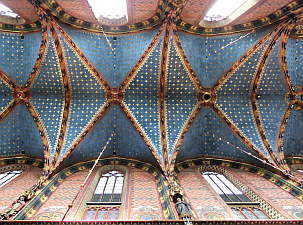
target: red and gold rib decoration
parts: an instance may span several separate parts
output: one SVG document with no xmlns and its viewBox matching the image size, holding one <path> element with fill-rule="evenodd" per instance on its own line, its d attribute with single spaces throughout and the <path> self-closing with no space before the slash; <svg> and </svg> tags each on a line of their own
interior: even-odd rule
<svg viewBox="0 0 303 225">
<path fill-rule="evenodd" d="M 70 108 L 71 94 L 71 89 L 69 79 L 68 70 L 66 64 L 65 57 L 63 51 L 62 46 L 55 28 L 53 23 L 51 22 L 53 21 L 48 21 L 48 25 L 53 39 L 57 55 L 59 60 L 60 70 L 62 77 L 63 84 L 64 90 L 64 105 L 62 119 L 60 129 L 59 136 L 54 156 L 51 163 L 51 170 L 52 170 L 56 163 L 59 157 L 63 146 L 65 134 L 67 129 L 67 125 L 68 121 Z"/>
<path fill-rule="evenodd" d="M 286 22 L 282 23 L 269 44 L 262 57 L 259 66 L 255 75 L 253 83 L 250 97 L 251 101 L 254 118 L 257 126 L 258 131 L 265 147 L 265 148 L 272 159 L 276 167 L 283 168 L 277 158 L 273 151 L 267 138 L 265 134 L 265 130 L 263 128 L 261 119 L 259 111 L 257 105 L 256 97 L 262 74 L 265 67 L 266 63 L 273 48 L 286 28 L 288 24 L 287 20 Z"/>
<path fill-rule="evenodd" d="M 288 68 L 287 66 L 286 51 L 287 42 L 291 31 L 295 26 L 296 25 L 295 20 L 291 21 L 289 25 L 287 26 L 282 34 L 281 47 L 281 61 L 282 69 L 285 81 L 287 85 L 289 91 L 291 95 L 294 95 L 294 88 L 290 78 Z M 283 142 L 284 134 L 288 118 L 289 118 L 291 111 L 293 107 L 292 104 L 295 102 L 290 102 L 285 112 L 279 129 L 277 143 L 278 158 L 279 162 L 284 169 L 288 171 L 290 170 L 290 169 L 285 161 L 285 159 L 283 149 Z M 302 13 L 300 10 L 296 16 L 296 20 L 297 20 L 302 17 Z"/>
</svg>

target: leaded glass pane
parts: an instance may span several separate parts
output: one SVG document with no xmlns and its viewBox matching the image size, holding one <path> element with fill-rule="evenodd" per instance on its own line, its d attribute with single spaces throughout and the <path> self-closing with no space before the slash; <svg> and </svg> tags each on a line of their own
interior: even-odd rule
<svg viewBox="0 0 303 225">
<path fill-rule="evenodd" d="M 112 201 L 113 202 L 120 202 L 121 200 L 121 194 L 113 194 Z"/>
<path fill-rule="evenodd" d="M 109 194 L 104 193 L 102 198 L 101 202 L 110 202 L 111 200 L 112 193 L 111 195 L 111 193 Z"/>
<path fill-rule="evenodd" d="M 103 174 L 100 179 L 98 183 L 93 196 L 91 200 L 91 202 L 120 202 L 123 189 L 124 179 L 124 174 L 123 174 L 118 171 L 110 171 L 110 172 Z"/>
<path fill-rule="evenodd" d="M 115 208 L 111 208 L 109 211 L 108 218 L 108 220 L 117 220 L 119 215 L 119 209 Z"/>
<path fill-rule="evenodd" d="M 241 208 L 241 210 L 245 216 L 249 219 L 257 219 L 257 217 L 253 214 L 249 208 Z"/>
<path fill-rule="evenodd" d="M 221 181 L 224 182 L 225 185 L 235 194 L 242 194 L 242 192 L 233 184 L 227 179 L 226 178 L 226 177 L 220 174 L 218 174 L 218 179 L 219 177 Z"/>
<path fill-rule="evenodd" d="M 99 209 L 97 213 L 96 220 L 106 220 L 107 219 L 108 209 L 104 207 L 100 209 Z"/>
<path fill-rule="evenodd" d="M 269 218 L 260 208 L 256 207 L 250 207 L 252 206 L 247 207 L 247 203 L 252 201 L 249 198 L 241 192 L 238 188 L 223 175 L 215 172 L 203 172 L 202 175 L 205 179 L 220 196 L 225 202 L 229 203 L 230 207 L 234 202 L 238 205 L 244 205 L 242 206 L 235 206 L 231 207 L 232 211 L 236 214 L 239 219 L 267 219 Z"/>
<path fill-rule="evenodd" d="M 236 214 L 239 219 L 246 219 L 246 217 L 241 213 L 239 209 L 233 207 L 231 208 L 234 213 Z"/>
<path fill-rule="evenodd" d="M 95 218 L 95 217 L 97 210 L 96 208 L 91 208 L 87 209 L 87 210 L 84 216 L 83 220 L 94 220 Z"/>
<path fill-rule="evenodd" d="M 233 184 L 223 175 L 215 172 L 203 172 L 202 174 L 205 179 L 222 198 L 225 202 L 250 202 L 252 201 L 248 198 Z"/>
<path fill-rule="evenodd" d="M 9 171 L 5 172 L 0 175 L 0 187 L 1 187 L 8 183 L 12 180 L 19 176 L 23 171 L 24 170 L 15 170 L 13 171 Z"/>
<path fill-rule="evenodd" d="M 255 208 L 252 208 L 253 213 L 260 219 L 268 219 L 267 215 L 264 214 L 263 211 L 258 208 L 254 207 Z"/>
<path fill-rule="evenodd" d="M 95 190 L 95 194 L 102 194 L 104 190 L 104 188 L 106 184 L 108 178 L 106 177 L 101 177 L 99 182 Z"/>
</svg>

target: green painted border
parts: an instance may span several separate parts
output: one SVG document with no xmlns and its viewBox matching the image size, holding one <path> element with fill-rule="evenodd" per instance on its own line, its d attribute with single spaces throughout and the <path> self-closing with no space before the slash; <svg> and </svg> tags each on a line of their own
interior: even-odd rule
<svg viewBox="0 0 303 225">
<path fill-rule="evenodd" d="M 0 159 L 0 166 L 8 165 L 19 164 L 23 164 L 32 165 L 43 169 L 44 165 L 44 161 L 41 159 L 37 159 L 24 156 L 22 156 L 18 157 L 4 158 Z"/>
<path fill-rule="evenodd" d="M 38 189 L 36 193 L 36 197 L 27 204 L 16 216 L 13 220 L 27 220 L 33 216 L 36 211 L 37 211 L 56 189 L 64 180 L 68 176 L 79 171 L 93 167 L 94 161 L 88 161 L 90 162 L 80 163 L 72 166 L 60 172 L 48 180 L 43 186 Z M 110 158 L 102 159 L 98 162 L 97 166 L 114 165 L 118 165 L 134 167 L 148 172 L 154 176 L 156 181 L 162 208 L 164 215 L 165 219 L 176 219 L 174 213 L 173 209 L 170 203 L 168 193 L 168 183 L 163 175 L 159 171 L 159 170 L 151 165 L 135 160 L 123 158 L 118 158 Z"/>
<path fill-rule="evenodd" d="M 28 24 L 19 25 L 15 25 L 3 23 L 0 23 L 0 31 L 5 32 L 23 33 L 25 33 L 39 31 L 41 30 L 42 26 L 40 21 L 36 21 L 36 22 Z"/>
<path fill-rule="evenodd" d="M 262 168 L 255 166 L 243 163 L 230 160 L 223 159 L 209 158 L 199 158 L 197 159 L 187 160 L 183 162 L 176 164 L 175 169 L 175 175 L 184 169 L 196 166 L 207 165 L 223 166 L 243 170 L 260 175 L 261 176 L 280 187 L 292 195 L 301 200 L 303 200 L 303 190 L 301 184 L 291 179 L 285 175 L 281 174 L 281 176 Z"/>
<path fill-rule="evenodd" d="M 290 157 L 285 159 L 285 161 L 286 161 L 288 165 L 303 164 L 303 156 L 296 156 L 298 157 L 293 156 L 295 157 Z"/>
<path fill-rule="evenodd" d="M 303 30 L 299 30 L 295 28 L 293 28 L 290 33 L 289 36 L 295 38 L 303 38 Z"/>
</svg>

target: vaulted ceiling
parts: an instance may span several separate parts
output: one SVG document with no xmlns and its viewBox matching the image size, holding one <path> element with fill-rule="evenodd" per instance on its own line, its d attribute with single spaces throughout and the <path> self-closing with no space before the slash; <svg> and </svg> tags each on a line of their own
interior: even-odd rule
<svg viewBox="0 0 303 225">
<path fill-rule="evenodd" d="M 287 171 L 286 158 L 303 157 L 302 147 L 303 119 L 302 106 L 303 88 L 302 58 L 303 48 L 301 17 L 303 1 L 276 1 L 262 0 L 240 17 L 225 26 L 203 27 L 198 24 L 215 0 L 203 1 L 194 0 L 182 1 L 146 1 L 128 0 L 129 22 L 121 26 L 97 24 L 86 0 L 0 0 L 26 20 L 25 24 L 10 24 L 1 16 L 0 79 L 0 154 L 1 158 L 25 156 L 45 160 L 45 173 L 80 162 L 96 159 L 105 146 L 103 157 L 116 156 L 131 158 L 150 163 L 162 169 L 166 175 L 173 171 L 175 163 L 195 158 L 208 157 L 223 158 L 272 168 L 278 171 Z"/>
</svg>

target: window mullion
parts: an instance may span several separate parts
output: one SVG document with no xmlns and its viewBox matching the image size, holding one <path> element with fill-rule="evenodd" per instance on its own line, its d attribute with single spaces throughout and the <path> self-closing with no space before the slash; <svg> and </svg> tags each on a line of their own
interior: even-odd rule
<svg viewBox="0 0 303 225">
<path fill-rule="evenodd" d="M 231 191 L 236 198 L 240 200 L 240 202 L 243 202 L 242 199 L 239 198 L 229 186 L 225 184 L 225 183 L 217 174 L 216 176 L 225 186 L 227 188 Z"/>
<path fill-rule="evenodd" d="M 224 197 L 225 195 L 227 199 L 228 198 L 232 203 L 232 201 L 226 194 L 224 190 L 220 187 L 218 185 L 214 179 L 213 181 L 213 178 L 211 176 L 207 175 L 213 182 L 222 192 L 223 194 L 224 192 Z M 216 177 L 217 177 L 217 176 L 216 175 Z"/>
<path fill-rule="evenodd" d="M 1 182 L 0 187 L 11 181 L 16 175 L 13 173 L 7 173 L 7 175 L 2 178 L 2 184 Z"/>
<path fill-rule="evenodd" d="M 109 217 L 110 207 L 107 207 L 107 210 L 106 219 L 110 218 Z"/>
<path fill-rule="evenodd" d="M 261 208 L 257 208 L 255 207 L 250 209 L 253 214 L 254 214 L 257 219 L 264 219 L 262 218 L 261 218 L 257 215 L 253 209 L 255 209 L 262 213 L 264 216 L 268 218 L 269 217 L 265 214 Z"/>
<path fill-rule="evenodd" d="M 242 215 L 247 219 L 248 219 L 248 218 L 242 210 L 245 208 L 239 207 L 239 210 Z"/>
<path fill-rule="evenodd" d="M 112 200 L 114 192 L 117 179 L 117 176 L 115 176 L 115 179 L 113 187 L 111 196 L 110 201 L 111 203 L 112 201 Z"/>
<path fill-rule="evenodd" d="M 260 219 L 254 212 L 251 208 L 249 208 L 250 212 L 254 215 L 256 219 Z"/>
<path fill-rule="evenodd" d="M 98 219 L 97 218 L 98 213 L 99 209 L 100 208 L 96 207 L 96 214 L 95 212 L 94 220 Z"/>
<path fill-rule="evenodd" d="M 100 198 L 99 202 L 101 202 L 106 188 L 109 178 L 110 177 L 106 177 L 107 179 L 104 186 L 101 197 Z"/>
<path fill-rule="evenodd" d="M 1 179 L 2 183 L 1 181 L 0 186 L 2 186 L 2 184 L 6 182 L 7 178 L 7 177 L 9 174 L 10 173 L 6 173 Z"/>
</svg>

